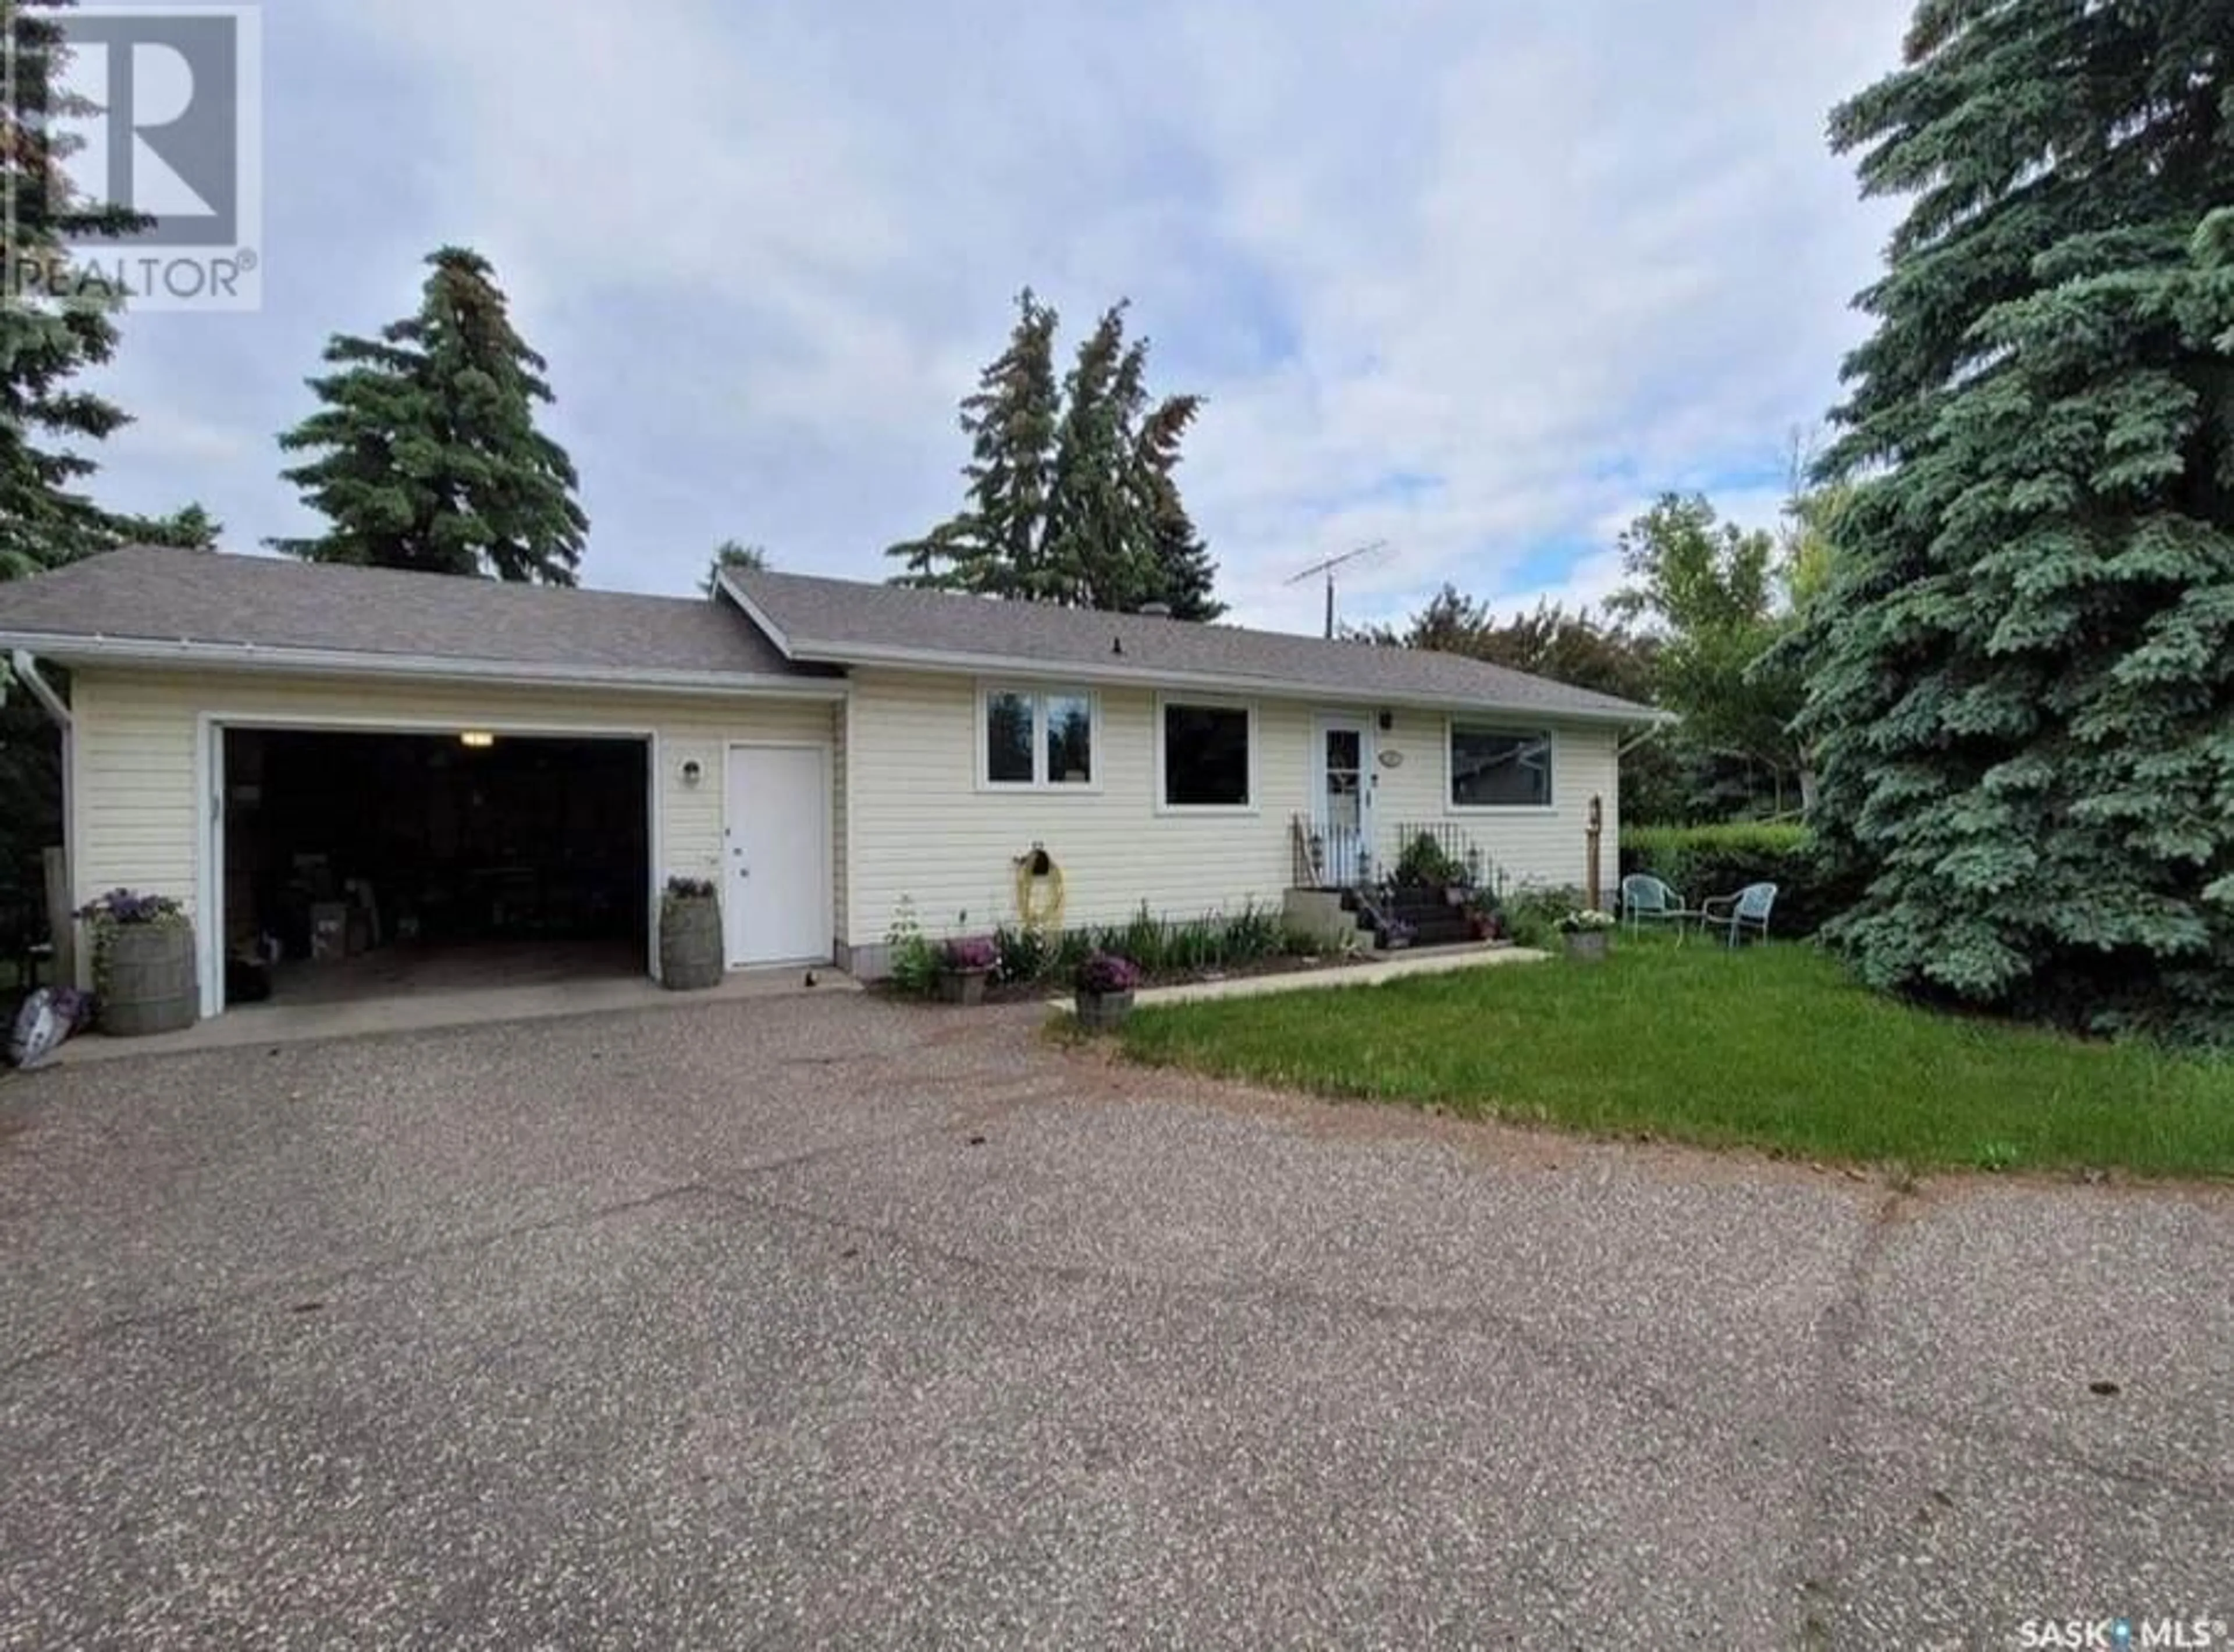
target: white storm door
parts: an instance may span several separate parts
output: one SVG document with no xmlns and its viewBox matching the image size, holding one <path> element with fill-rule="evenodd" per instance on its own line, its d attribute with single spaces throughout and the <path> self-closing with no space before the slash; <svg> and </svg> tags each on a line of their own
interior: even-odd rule
<svg viewBox="0 0 2234 1652">
<path fill-rule="evenodd" d="M 1330 885 L 1347 887 L 1370 878 L 1369 856 L 1374 840 L 1374 738 L 1370 722 L 1363 718 L 1322 717 L 1316 720 L 1316 827 L 1324 844 L 1324 876 Z"/>
<path fill-rule="evenodd" d="M 728 963 L 730 968 L 825 960 L 831 955 L 833 897 L 826 754 L 820 748 L 737 746 L 728 753 L 728 800 L 722 901 Z"/>
</svg>

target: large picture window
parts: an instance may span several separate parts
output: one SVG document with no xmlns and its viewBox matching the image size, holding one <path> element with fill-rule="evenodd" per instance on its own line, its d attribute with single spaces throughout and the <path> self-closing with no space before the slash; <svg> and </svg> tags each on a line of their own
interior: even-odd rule
<svg viewBox="0 0 2234 1652">
<path fill-rule="evenodd" d="M 1550 807 L 1552 803 L 1552 741 L 1549 733 L 1453 723 L 1450 728 L 1449 752 L 1450 804 L 1454 808 Z"/>
<path fill-rule="evenodd" d="M 1166 702 L 1161 708 L 1162 801 L 1168 808 L 1248 808 L 1252 805 L 1253 716 L 1246 706 Z"/>
<path fill-rule="evenodd" d="M 1087 692 L 1054 689 L 992 688 L 982 694 L 980 723 L 983 784 L 992 787 L 1027 789 L 1094 787 L 1098 781 L 1095 767 L 1096 706 L 1093 696 Z"/>
</svg>

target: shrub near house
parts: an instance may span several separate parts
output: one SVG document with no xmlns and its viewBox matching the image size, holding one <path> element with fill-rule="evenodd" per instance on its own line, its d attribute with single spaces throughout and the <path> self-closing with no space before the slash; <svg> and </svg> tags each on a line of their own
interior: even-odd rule
<svg viewBox="0 0 2234 1652">
<path fill-rule="evenodd" d="M 1849 905 L 1858 891 L 1828 870 L 1811 833 L 1804 826 L 1749 822 L 1702 826 L 1634 828 L 1624 833 L 1620 859 L 1623 876 L 1643 872 L 1662 879 L 1695 907 L 1708 897 L 1734 894 L 1751 884 L 1773 883 L 1780 889 L 1773 919 L 1773 933 L 1783 939 L 1809 937 Z"/>
</svg>

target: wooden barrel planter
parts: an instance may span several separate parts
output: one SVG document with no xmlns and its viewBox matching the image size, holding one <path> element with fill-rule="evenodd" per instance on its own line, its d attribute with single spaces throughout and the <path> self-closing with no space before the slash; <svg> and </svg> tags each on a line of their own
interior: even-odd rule
<svg viewBox="0 0 2234 1652">
<path fill-rule="evenodd" d="M 100 938 L 99 1023 L 101 1032 L 115 1037 L 135 1037 L 182 1030 L 197 1024 L 199 1002 L 193 930 L 188 923 L 173 923 L 108 925 Z"/>
<path fill-rule="evenodd" d="M 1123 1025 L 1134 1007 L 1134 994 L 1131 990 L 1100 993 L 1080 990 L 1075 995 L 1075 1009 L 1077 1023 L 1083 1028 L 1095 1032 L 1113 1031 Z"/>
<path fill-rule="evenodd" d="M 694 991 L 709 989 L 722 983 L 727 970 L 719 901 L 714 897 L 668 897 L 662 905 L 659 976 L 667 990 Z"/>
</svg>

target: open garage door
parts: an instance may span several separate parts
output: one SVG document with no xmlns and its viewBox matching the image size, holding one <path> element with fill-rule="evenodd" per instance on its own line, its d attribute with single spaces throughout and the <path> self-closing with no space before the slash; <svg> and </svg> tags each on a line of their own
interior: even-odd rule
<svg viewBox="0 0 2234 1652">
<path fill-rule="evenodd" d="M 212 861 L 220 868 L 226 1008 L 258 1002 L 310 1002 L 645 974 L 652 897 L 650 740 L 641 737 L 523 735 L 466 730 L 440 734 L 230 727 L 221 728 L 220 814 Z"/>
</svg>

